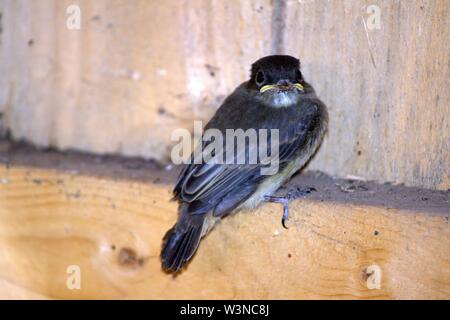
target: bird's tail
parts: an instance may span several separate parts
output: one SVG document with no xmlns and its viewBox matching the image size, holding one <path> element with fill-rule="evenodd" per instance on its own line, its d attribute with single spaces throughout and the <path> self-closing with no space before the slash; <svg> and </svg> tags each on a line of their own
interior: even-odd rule
<svg viewBox="0 0 450 320">
<path fill-rule="evenodd" d="M 160 256 L 162 263 L 162 268 L 168 271 L 176 272 L 193 256 L 197 249 L 202 236 L 203 228 L 205 221 L 205 215 L 190 215 L 187 211 L 185 206 L 181 205 L 179 218 L 176 224 L 169 230 L 167 232 L 164 237 Z"/>
</svg>

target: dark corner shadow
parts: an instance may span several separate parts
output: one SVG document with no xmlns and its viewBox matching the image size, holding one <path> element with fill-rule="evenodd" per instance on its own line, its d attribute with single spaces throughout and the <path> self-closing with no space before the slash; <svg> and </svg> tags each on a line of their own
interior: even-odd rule
<svg viewBox="0 0 450 320">
<path fill-rule="evenodd" d="M 312 191 L 305 197 L 310 200 L 324 202 L 330 202 L 360 206 L 366 206 L 379 207 L 387 209 L 397 209 L 409 211 L 413 213 L 418 212 L 434 215 L 444 216 L 448 222 L 450 214 L 450 190 L 435 190 L 412 187 L 407 187 L 401 184 L 382 183 L 371 181 L 336 178 L 319 171 L 305 171 L 295 176 L 284 186 L 277 193 L 282 195 L 288 192 L 304 190 L 309 188 L 317 191 Z"/>
<path fill-rule="evenodd" d="M 30 145 L 24 142 L 12 142 L 8 140 L 0 139 L 0 164 L 4 164 L 8 167 L 29 167 L 43 169 L 50 169 L 70 173 L 111 179 L 115 181 L 124 180 L 159 184 L 172 186 L 175 182 L 180 168 L 170 165 L 163 164 L 151 159 L 150 160 L 138 157 L 125 157 L 114 155 L 98 155 L 71 150 L 62 152 L 52 148 L 38 148 Z"/>
</svg>

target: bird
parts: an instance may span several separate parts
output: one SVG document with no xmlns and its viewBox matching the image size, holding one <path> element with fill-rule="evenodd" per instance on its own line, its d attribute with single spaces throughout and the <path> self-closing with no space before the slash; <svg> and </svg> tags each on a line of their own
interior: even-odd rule
<svg viewBox="0 0 450 320">
<path fill-rule="evenodd" d="M 173 189 L 173 195 L 178 204 L 178 219 L 174 226 L 168 230 L 163 238 L 160 258 L 163 271 L 176 274 L 185 267 L 196 251 L 202 238 L 220 221 L 225 217 L 245 209 L 254 209 L 263 202 L 277 202 L 283 204 L 282 225 L 288 218 L 288 210 L 289 194 L 284 197 L 272 196 L 275 192 L 308 162 L 318 149 L 327 131 L 328 123 L 327 107 L 317 96 L 313 87 L 303 79 L 299 59 L 288 55 L 270 55 L 261 58 L 251 65 L 250 78 L 238 86 L 224 101 L 204 128 L 217 130 L 225 135 L 227 129 L 278 130 L 278 171 L 274 174 L 261 174 L 262 163 L 191 163 L 185 164 L 180 173 Z M 249 142 L 243 151 L 248 153 L 255 150 L 258 146 Z M 205 147 L 207 143 L 200 145 Z"/>
</svg>

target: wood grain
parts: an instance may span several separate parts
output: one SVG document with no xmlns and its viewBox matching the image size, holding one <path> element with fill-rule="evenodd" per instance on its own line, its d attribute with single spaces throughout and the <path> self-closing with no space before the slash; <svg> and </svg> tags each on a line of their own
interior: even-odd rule
<svg viewBox="0 0 450 320">
<path fill-rule="evenodd" d="M 198 252 L 186 270 L 175 278 L 161 271 L 158 257 L 162 236 L 176 219 L 176 204 L 170 201 L 169 185 L 94 177 L 71 172 L 2 165 L 0 169 L 0 298 L 92 298 L 148 299 L 185 298 L 206 299 L 227 298 L 278 299 L 363 299 L 450 298 L 450 238 L 449 215 L 435 215 L 425 212 L 412 212 L 381 207 L 360 206 L 303 200 L 296 200 L 291 203 L 289 230 L 282 229 L 280 222 L 281 208 L 275 204 L 265 204 L 253 212 L 242 213 L 224 220 L 202 243 Z M 81 271 L 81 289 L 68 290 L 66 269 L 72 265 L 79 266 Z"/>
<path fill-rule="evenodd" d="M 171 133 L 176 128 L 192 129 L 194 120 L 207 120 L 230 92 L 247 77 L 250 64 L 259 57 L 273 53 L 286 53 L 300 57 L 306 78 L 314 85 L 330 109 L 330 133 L 311 167 L 344 177 L 348 174 L 430 188 L 445 189 L 450 188 L 449 167 L 449 119 L 450 91 L 449 74 L 450 2 L 446 0 L 401 1 L 381 0 L 330 1 L 326 0 L 191 1 L 95 0 L 57 0 L 25 1 L 6 0 L 0 2 L 1 21 L 0 50 L 0 131 L 10 131 L 14 138 L 28 140 L 38 145 L 126 155 L 137 155 L 167 161 L 172 144 Z M 66 9 L 69 4 L 79 4 L 82 11 L 81 30 L 66 29 Z M 380 29 L 366 29 L 363 24 L 368 18 L 367 9 L 371 4 L 380 7 Z"/>
<path fill-rule="evenodd" d="M 431 188 L 446 189 L 450 187 L 449 167 L 450 163 L 449 127 L 450 85 L 449 69 L 450 53 L 450 43 L 442 39 L 450 38 L 450 2 L 445 0 L 431 1 L 324 1 L 304 2 L 300 5 L 291 5 L 287 12 L 285 52 L 298 55 L 303 58 L 305 75 L 314 84 L 319 95 L 330 109 L 330 131 L 322 151 L 310 168 L 323 169 L 338 175 L 355 174 L 371 179 L 394 181 Z M 366 8 L 375 4 L 380 10 L 380 29 L 371 29 L 367 26 L 369 18 Z M 289 41 L 295 38 L 301 41 Z"/>
</svg>

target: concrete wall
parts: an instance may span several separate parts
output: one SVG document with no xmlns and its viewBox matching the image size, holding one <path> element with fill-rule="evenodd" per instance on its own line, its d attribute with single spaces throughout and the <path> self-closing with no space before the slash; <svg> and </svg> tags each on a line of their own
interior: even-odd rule
<svg viewBox="0 0 450 320">
<path fill-rule="evenodd" d="M 53 0 L 0 0 L 0 131 L 9 131 L 15 139 L 25 139 L 37 145 L 79 149 L 94 152 L 145 156 L 168 162 L 171 145 L 170 134 L 174 128 L 192 128 L 194 119 L 208 120 L 226 95 L 247 77 L 250 64 L 259 57 L 273 53 L 284 53 L 297 56 L 302 60 L 304 75 L 315 87 L 330 111 L 330 131 L 322 148 L 310 167 L 342 176 L 351 174 L 379 180 L 401 182 L 411 185 L 443 189 L 449 188 L 449 74 L 450 4 L 447 0 L 425 1 L 345 1 L 341 0 L 255 1 L 175 1 L 83 0 L 79 1 Z M 66 7 L 74 3 L 81 7 L 81 30 L 68 30 Z M 378 9 L 380 15 L 379 26 L 373 15 Z"/>
</svg>

